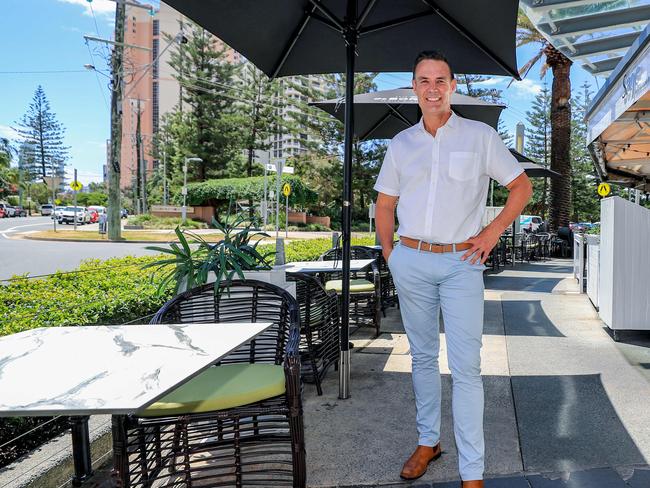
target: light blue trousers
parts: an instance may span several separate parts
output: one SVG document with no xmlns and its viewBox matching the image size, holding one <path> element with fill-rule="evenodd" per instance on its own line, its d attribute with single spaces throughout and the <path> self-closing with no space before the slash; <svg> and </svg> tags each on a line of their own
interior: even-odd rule
<svg viewBox="0 0 650 488">
<path fill-rule="evenodd" d="M 434 446 L 439 442 L 441 417 L 441 384 L 439 366 L 439 311 L 442 306 L 449 368 L 452 374 L 452 407 L 454 431 L 459 459 L 459 472 L 462 480 L 483 480 L 484 464 L 484 442 L 483 425 L 484 395 L 480 369 L 480 352 L 482 341 L 484 297 L 483 266 L 479 263 L 473 265 L 460 259 L 464 252 L 434 253 L 414 249 L 398 244 L 390 255 L 388 264 L 397 289 L 403 322 L 409 342 L 412 359 L 412 376 L 416 404 L 419 445 Z"/>
</svg>

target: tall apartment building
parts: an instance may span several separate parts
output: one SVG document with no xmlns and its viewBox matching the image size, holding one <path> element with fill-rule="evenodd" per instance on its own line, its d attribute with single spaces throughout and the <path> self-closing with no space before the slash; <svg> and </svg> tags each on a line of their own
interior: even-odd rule
<svg viewBox="0 0 650 488">
<path fill-rule="evenodd" d="M 134 188 L 139 171 L 149 175 L 155 165 L 150 151 L 154 131 L 157 127 L 158 114 L 157 88 L 155 81 L 157 77 L 156 66 L 151 64 L 157 54 L 155 51 L 158 40 L 155 31 L 155 20 L 148 10 L 126 4 L 125 36 L 125 45 L 139 47 L 125 47 L 123 68 L 124 78 L 122 110 L 121 176 L 120 188 Z M 140 137 L 140 148 L 141 168 L 138 170 L 138 137 Z M 138 122 L 140 127 L 138 132 Z"/>
<path fill-rule="evenodd" d="M 278 159 L 286 159 L 292 156 L 303 154 L 308 151 L 308 144 L 314 141 L 313 135 L 309 134 L 305 130 L 305 133 L 294 134 L 290 133 L 276 133 L 271 139 L 271 147 L 269 151 L 269 157 L 271 161 Z M 306 103 L 314 100 L 309 100 L 304 96 L 298 88 L 302 87 L 310 88 L 313 91 L 321 94 L 323 99 L 326 96 L 327 88 L 322 76 L 316 75 L 305 75 L 303 76 L 296 76 L 281 80 L 282 88 L 282 97 L 286 100 L 294 99 Z M 288 104 L 283 107 L 282 113 L 283 117 L 287 118 L 291 117 L 291 113 L 298 111 L 297 107 Z"/>
<path fill-rule="evenodd" d="M 170 64 L 172 52 L 177 49 L 175 40 L 180 32 L 189 33 L 189 20 L 164 2 L 160 2 L 159 10 L 152 15 L 149 10 L 128 5 L 126 9 L 125 44 L 145 48 L 141 49 L 129 47 L 125 50 L 125 68 L 126 72 L 123 102 L 123 121 L 121 155 L 121 189 L 134 188 L 138 169 L 137 134 L 138 117 L 140 121 L 141 155 L 146 176 L 150 176 L 159 162 L 152 156 L 152 142 L 165 114 L 174 111 L 180 102 L 182 89 Z M 256 158 L 260 163 L 267 163 L 279 158 L 284 159 L 307 151 L 306 143 L 312 137 L 306 133 L 297 135 L 278 133 L 271 138 L 271 149 L 267 151 L 257 151 Z M 292 77 L 292 83 L 284 82 L 283 98 L 290 99 L 305 98 L 291 85 L 296 83 L 311 87 L 325 94 L 326 87 L 322 78 L 317 75 Z M 236 51 L 230 48 L 225 53 L 226 61 L 238 64 L 247 61 Z M 214 36 L 214 49 L 223 49 L 223 42 Z M 283 109 L 284 116 L 296 108 L 288 106 Z M 187 75 L 188 84 L 191 80 L 191 73 Z"/>
</svg>

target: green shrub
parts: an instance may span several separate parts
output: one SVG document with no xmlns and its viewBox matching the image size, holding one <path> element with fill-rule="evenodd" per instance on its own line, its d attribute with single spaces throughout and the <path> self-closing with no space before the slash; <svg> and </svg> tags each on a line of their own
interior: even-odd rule
<svg viewBox="0 0 650 488">
<path fill-rule="evenodd" d="M 264 198 L 264 177 L 260 177 L 218 179 L 197 183 L 188 184 L 188 204 L 193 205 L 203 205 L 218 202 L 225 202 L 248 199 L 258 202 Z M 299 177 L 291 175 L 282 175 L 282 183 L 289 182 L 292 190 L 289 200 L 290 205 L 306 206 L 317 201 L 317 194 L 303 183 Z M 271 189 L 275 189 L 273 184 L 275 177 L 269 179 Z M 282 204 L 284 204 L 284 197 L 281 198 Z"/>
<path fill-rule="evenodd" d="M 152 277 L 151 270 L 143 270 L 142 266 L 153 261 L 156 257 L 126 257 L 109 259 L 105 261 L 97 260 L 86 261 L 74 272 L 59 272 L 44 279 L 23 279 L 17 277 L 2 288 L 3 295 L 0 304 L 0 336 L 38 327 L 78 325 L 117 324 L 128 322 L 155 313 L 165 301 L 171 297 L 170 290 L 158 297 L 156 293 L 160 278 L 159 274 Z"/>
</svg>

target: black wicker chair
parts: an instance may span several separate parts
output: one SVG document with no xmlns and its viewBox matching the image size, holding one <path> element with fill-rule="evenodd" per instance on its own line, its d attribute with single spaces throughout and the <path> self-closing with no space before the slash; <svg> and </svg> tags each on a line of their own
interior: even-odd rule
<svg viewBox="0 0 650 488">
<path fill-rule="evenodd" d="M 350 324 L 358 326 L 375 326 L 376 336 L 380 335 L 381 317 L 381 283 L 379 269 L 377 263 L 373 262 L 367 271 L 351 272 L 350 277 L 351 282 L 350 293 L 350 310 L 349 314 Z M 342 273 L 328 273 L 325 277 L 325 288 L 333 290 L 340 294 Z M 365 246 L 351 246 L 351 259 L 375 259 L 373 252 Z M 329 250 L 319 257 L 319 261 L 340 261 L 342 257 L 342 248 L 335 248 Z"/>
<path fill-rule="evenodd" d="M 272 322 L 272 327 L 228 355 L 219 362 L 137 415 L 113 416 L 114 454 L 121 487 L 171 486 L 176 487 L 209 486 L 275 486 L 306 487 L 305 451 L 301 396 L 299 344 L 300 340 L 299 310 L 295 299 L 286 290 L 254 279 L 222 283 L 220 293 L 215 296 L 214 284 L 204 285 L 181 294 L 166 303 L 152 319 L 153 323 Z M 204 400 L 205 390 L 195 388 L 197 398 L 179 400 L 180 390 L 203 376 L 226 378 L 223 384 L 250 385 L 247 395 L 248 403 L 233 397 L 232 404 L 220 409 L 210 409 L 208 400 L 224 402 L 223 395 Z M 274 390 L 259 376 L 273 373 Z M 243 379 L 242 371 L 249 371 L 247 378 Z"/>
<path fill-rule="evenodd" d="M 399 307 L 399 302 L 397 292 L 392 275 L 386 261 L 380 248 L 375 248 L 363 246 L 354 246 L 367 249 L 377 260 L 377 265 L 380 277 L 381 297 L 381 310 L 385 318 L 386 316 L 386 309 L 396 305 Z"/>
<path fill-rule="evenodd" d="M 318 395 L 322 395 L 321 381 L 332 364 L 337 366 L 340 352 L 339 333 L 339 315 L 337 294 L 333 291 L 326 292 L 319 281 L 312 276 L 303 273 L 287 272 L 287 280 L 296 283 L 296 296 L 300 308 L 301 330 L 301 340 L 300 347 L 302 371 L 301 375 L 304 382 L 315 383 Z"/>
</svg>

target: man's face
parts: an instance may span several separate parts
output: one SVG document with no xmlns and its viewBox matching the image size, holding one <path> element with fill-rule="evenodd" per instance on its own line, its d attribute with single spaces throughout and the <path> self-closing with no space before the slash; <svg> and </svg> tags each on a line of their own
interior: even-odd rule
<svg viewBox="0 0 650 488">
<path fill-rule="evenodd" d="M 415 78 L 412 82 L 412 87 L 418 98 L 418 102 L 422 112 L 424 115 L 445 114 L 451 110 L 451 95 L 456 89 L 457 84 L 455 79 L 451 80 L 451 73 L 448 65 L 444 61 L 426 59 L 418 63 L 415 72 Z"/>
</svg>

